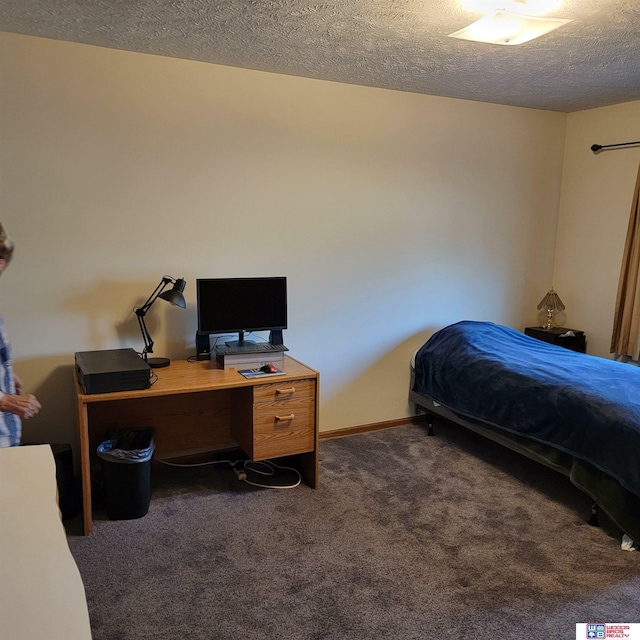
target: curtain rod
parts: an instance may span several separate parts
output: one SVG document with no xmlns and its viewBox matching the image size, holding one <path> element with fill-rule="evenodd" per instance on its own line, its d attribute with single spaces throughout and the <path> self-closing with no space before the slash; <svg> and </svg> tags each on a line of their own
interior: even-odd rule
<svg viewBox="0 0 640 640">
<path fill-rule="evenodd" d="M 635 142 L 629 142 L 606 145 L 593 144 L 591 147 L 592 153 L 597 153 L 603 149 L 607 148 L 620 147 L 632 145 L 636 145 L 640 144 L 640 140 Z"/>
</svg>

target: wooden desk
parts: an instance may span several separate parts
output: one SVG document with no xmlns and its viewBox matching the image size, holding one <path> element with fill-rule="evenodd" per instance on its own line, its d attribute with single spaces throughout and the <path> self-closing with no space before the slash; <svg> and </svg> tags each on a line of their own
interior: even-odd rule
<svg viewBox="0 0 640 640">
<path fill-rule="evenodd" d="M 318 487 L 318 410 L 319 374 L 291 357 L 285 356 L 282 375 L 255 379 L 246 379 L 234 369 L 223 370 L 215 361 L 173 361 L 169 367 L 154 370 L 159 379 L 149 388 L 144 390 L 85 395 L 76 377 L 76 384 L 85 536 L 92 531 L 91 469 L 96 459 L 96 450 L 108 430 L 125 426 L 149 427 L 155 429 L 155 456 L 165 458 L 191 455 L 240 446 L 253 461 L 294 455 L 291 462 L 299 468 L 304 479 L 313 489 Z"/>
</svg>

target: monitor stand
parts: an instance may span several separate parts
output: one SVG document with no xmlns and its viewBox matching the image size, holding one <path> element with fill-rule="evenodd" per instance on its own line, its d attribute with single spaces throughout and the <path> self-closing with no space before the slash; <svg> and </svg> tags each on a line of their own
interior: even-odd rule
<svg viewBox="0 0 640 640">
<path fill-rule="evenodd" d="M 239 331 L 239 339 L 234 341 L 226 341 L 225 344 L 230 347 L 241 347 L 245 346 L 252 347 L 257 345 L 256 341 L 248 340 L 244 340 L 244 331 Z"/>
</svg>

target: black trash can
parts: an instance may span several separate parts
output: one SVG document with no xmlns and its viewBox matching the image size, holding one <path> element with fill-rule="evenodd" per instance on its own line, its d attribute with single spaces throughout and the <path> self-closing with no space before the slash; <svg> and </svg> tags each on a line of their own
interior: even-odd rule
<svg viewBox="0 0 640 640">
<path fill-rule="evenodd" d="M 149 508 L 151 493 L 151 463 L 155 446 L 152 429 L 129 428 L 121 431 L 117 437 L 107 440 L 98 446 L 97 453 L 102 462 L 105 488 L 107 515 L 111 520 L 123 520 L 140 518 L 147 514 Z"/>
</svg>

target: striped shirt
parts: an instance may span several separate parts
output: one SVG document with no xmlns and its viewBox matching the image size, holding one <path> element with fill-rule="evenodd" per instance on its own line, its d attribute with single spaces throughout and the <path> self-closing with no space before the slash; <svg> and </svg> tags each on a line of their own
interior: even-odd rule
<svg viewBox="0 0 640 640">
<path fill-rule="evenodd" d="M 0 316 L 0 397 L 6 394 L 12 395 L 16 393 L 12 359 L 11 358 L 11 349 L 6 332 L 4 321 Z M 20 444 L 21 436 L 21 420 L 17 415 L 7 412 L 0 412 L 0 447 L 16 446 Z"/>
</svg>

